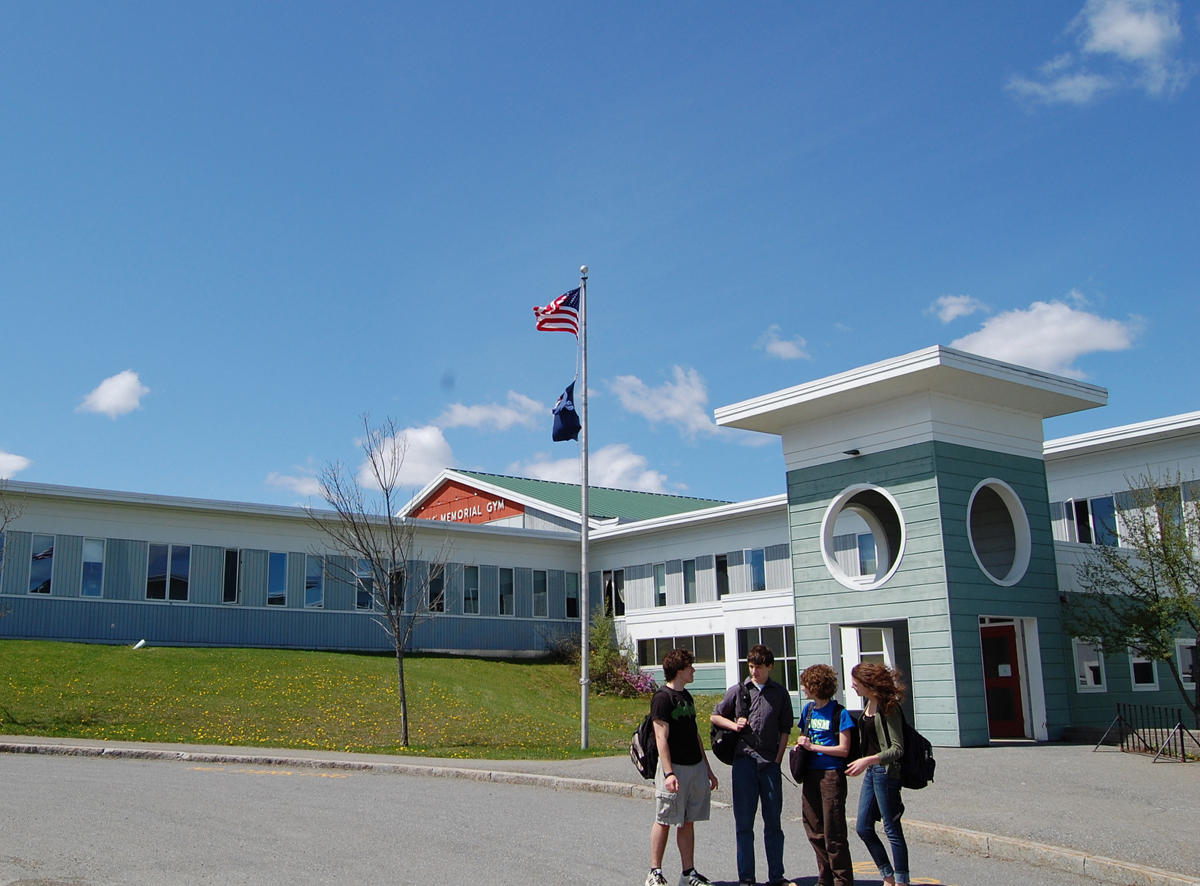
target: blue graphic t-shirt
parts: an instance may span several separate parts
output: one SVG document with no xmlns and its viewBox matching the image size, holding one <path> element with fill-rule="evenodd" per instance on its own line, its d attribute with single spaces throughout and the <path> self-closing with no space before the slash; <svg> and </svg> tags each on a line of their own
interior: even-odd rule
<svg viewBox="0 0 1200 886">
<path fill-rule="evenodd" d="M 840 740 L 840 732 L 854 728 L 854 721 L 844 707 L 840 711 L 840 721 L 836 726 L 831 722 L 837 703 L 831 699 L 823 708 L 816 709 L 811 701 L 805 706 L 801 716 L 801 724 L 807 719 L 809 726 L 808 734 L 813 744 L 829 747 L 836 747 Z M 846 758 L 811 751 L 807 761 L 807 767 L 815 769 L 836 769 L 845 768 Z"/>
</svg>

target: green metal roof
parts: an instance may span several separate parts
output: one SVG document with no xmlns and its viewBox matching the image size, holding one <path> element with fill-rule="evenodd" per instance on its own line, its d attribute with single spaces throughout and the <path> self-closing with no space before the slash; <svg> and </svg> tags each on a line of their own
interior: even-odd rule
<svg viewBox="0 0 1200 886">
<path fill-rule="evenodd" d="M 591 517 L 599 519 L 620 518 L 630 520 L 641 520 L 701 510 L 730 503 L 723 501 L 589 486 L 589 511 Z M 460 470 L 456 472 L 578 514 L 581 500 L 581 485 Z"/>
</svg>

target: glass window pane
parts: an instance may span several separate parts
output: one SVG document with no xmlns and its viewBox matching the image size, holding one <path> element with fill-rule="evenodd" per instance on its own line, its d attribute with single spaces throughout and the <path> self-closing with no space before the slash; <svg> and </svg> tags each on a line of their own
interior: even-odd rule
<svg viewBox="0 0 1200 886">
<path fill-rule="evenodd" d="M 749 563 L 751 571 L 751 591 L 761 591 L 766 589 L 765 572 L 765 558 L 763 549 L 755 549 L 746 551 L 747 562 Z"/>
<path fill-rule="evenodd" d="M 795 636 L 795 626 L 789 625 L 785 627 L 785 642 L 788 655 L 795 655 L 797 648 Z"/>
<path fill-rule="evenodd" d="M 695 640 L 693 636 L 675 637 L 676 648 L 680 648 L 695 653 Z"/>
<path fill-rule="evenodd" d="M 306 571 L 304 604 L 306 608 L 323 608 L 324 574 L 324 562 L 322 557 L 310 555 L 306 555 Z"/>
<path fill-rule="evenodd" d="M 175 601 L 186 601 L 188 597 L 188 589 L 190 573 L 190 546 L 173 546 L 171 548 L 171 561 L 169 599 Z"/>
<path fill-rule="evenodd" d="M 715 556 L 715 568 L 717 593 L 718 599 L 726 596 L 729 592 L 728 561 L 726 555 L 721 554 Z"/>
<path fill-rule="evenodd" d="M 715 635 L 716 643 L 716 662 L 723 663 L 726 661 L 725 648 L 725 638 L 724 634 Z"/>
<path fill-rule="evenodd" d="M 51 535 L 34 535 L 32 539 L 31 569 L 28 593 L 48 594 L 51 592 L 53 558 L 54 554 L 55 537 Z"/>
<path fill-rule="evenodd" d="M 282 606 L 286 605 L 286 588 L 287 554 L 280 552 L 270 552 L 268 559 L 268 576 L 267 599 L 268 605 L 275 605 Z"/>
<path fill-rule="evenodd" d="M 236 549 L 226 549 L 225 554 L 223 585 L 223 603 L 240 603 L 240 551 Z"/>
<path fill-rule="evenodd" d="M 777 658 L 783 657 L 786 653 L 786 648 L 783 641 L 784 639 L 783 626 L 777 627 L 765 627 L 761 629 L 761 643 L 770 649 Z"/>
<path fill-rule="evenodd" d="M 500 568 L 499 573 L 499 615 L 515 615 L 513 583 L 513 570 L 509 568 Z"/>
<path fill-rule="evenodd" d="M 369 610 L 373 607 L 375 582 L 373 567 L 368 559 L 358 559 L 356 570 L 356 608 L 360 610 Z"/>
<path fill-rule="evenodd" d="M 566 573 L 565 578 L 566 618 L 580 618 L 579 599 L 579 575 L 575 573 Z M 623 604 L 617 604 L 618 611 L 614 614 L 623 614 Z"/>
<path fill-rule="evenodd" d="M 878 653 L 882 654 L 884 651 L 883 630 L 878 628 L 863 628 L 859 630 L 859 639 L 860 651 L 864 653 Z"/>
<path fill-rule="evenodd" d="M 654 645 L 653 640 L 638 640 L 637 647 L 638 661 L 639 665 L 645 667 L 653 665 Z"/>
<path fill-rule="evenodd" d="M 655 564 L 653 568 L 654 572 L 654 590 L 655 594 L 654 605 L 658 607 L 666 606 L 666 593 L 665 564 Z"/>
<path fill-rule="evenodd" d="M 691 604 L 696 602 L 696 565 L 695 560 L 684 560 L 683 565 L 684 597 L 685 604 Z"/>
<path fill-rule="evenodd" d="M 532 616 L 537 617 L 547 617 L 548 611 L 547 573 L 542 570 L 534 570 L 533 577 Z"/>
<path fill-rule="evenodd" d="M 469 566 L 464 568 L 464 614 L 479 614 L 479 570 L 477 566 Z"/>
<path fill-rule="evenodd" d="M 429 609 L 433 612 L 445 612 L 444 577 L 444 572 L 439 570 L 429 578 L 428 595 Z"/>
<path fill-rule="evenodd" d="M 83 564 L 81 590 L 81 595 L 89 597 L 102 597 L 105 542 L 101 539 L 85 539 L 83 545 Z"/>
<path fill-rule="evenodd" d="M 737 634 L 738 640 L 738 656 L 739 660 L 745 660 L 751 647 L 758 644 L 758 629 L 739 629 Z"/>
<path fill-rule="evenodd" d="M 1114 547 L 1118 545 L 1116 514 L 1113 496 L 1091 499 L 1090 505 L 1095 544 Z"/>
<path fill-rule="evenodd" d="M 786 679 L 786 688 L 791 692 L 795 692 L 799 691 L 799 686 L 797 670 L 797 662 L 795 658 L 784 659 L 784 672 Z"/>
<path fill-rule="evenodd" d="M 166 600 L 169 545 L 151 544 L 149 548 L 146 599 Z"/>
<path fill-rule="evenodd" d="M 661 665 L 664 658 L 673 648 L 673 638 L 660 638 L 656 640 L 656 652 L 654 664 Z"/>
<path fill-rule="evenodd" d="M 713 635 L 703 635 L 695 637 L 695 653 L 697 663 L 712 663 L 716 661 L 715 654 L 715 639 Z"/>
</svg>

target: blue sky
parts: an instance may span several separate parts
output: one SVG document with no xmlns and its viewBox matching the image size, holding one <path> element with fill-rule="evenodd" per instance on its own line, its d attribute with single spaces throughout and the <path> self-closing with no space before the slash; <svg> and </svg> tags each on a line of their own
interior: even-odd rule
<svg viewBox="0 0 1200 886">
<path fill-rule="evenodd" d="M 1114 0 L 1001 4 L 603 4 L 7 3 L 0 15 L 0 290 L 5 384 L 0 387 L 0 474 L 28 481 L 284 504 L 307 501 L 318 469 L 334 460 L 357 466 L 361 414 L 393 418 L 407 431 L 409 482 L 421 484 L 443 465 L 570 480 L 577 445 L 550 443 L 548 410 L 574 374 L 574 339 L 534 330 L 532 308 L 577 285 L 579 264 L 589 265 L 593 482 L 735 500 L 784 490 L 779 441 L 714 428 L 712 408 L 939 343 L 1080 377 L 1110 389 L 1110 406 L 1046 423 L 1051 437 L 1200 409 L 1195 387 L 1200 306 L 1200 2 Z"/>
</svg>

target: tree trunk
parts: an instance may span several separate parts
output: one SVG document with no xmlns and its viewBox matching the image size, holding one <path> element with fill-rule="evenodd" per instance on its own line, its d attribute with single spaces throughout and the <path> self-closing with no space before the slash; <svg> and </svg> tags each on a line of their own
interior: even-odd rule
<svg viewBox="0 0 1200 886">
<path fill-rule="evenodd" d="M 404 670 L 404 662 L 403 649 L 396 649 L 398 689 L 401 714 L 401 746 L 407 748 L 409 744 L 409 727 Z"/>
</svg>

